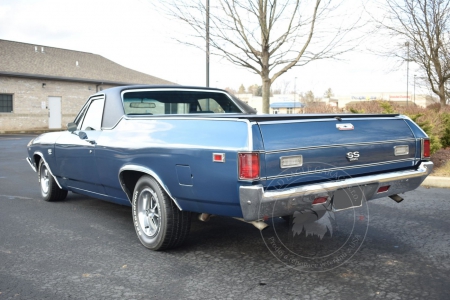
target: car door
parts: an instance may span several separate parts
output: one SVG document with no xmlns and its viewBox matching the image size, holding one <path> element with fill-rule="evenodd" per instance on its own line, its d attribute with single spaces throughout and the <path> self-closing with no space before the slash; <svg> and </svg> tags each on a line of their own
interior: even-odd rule
<svg viewBox="0 0 450 300">
<path fill-rule="evenodd" d="M 85 106 L 76 120 L 78 127 L 74 132 L 67 131 L 58 138 L 55 147 L 56 160 L 59 170 L 59 174 L 71 190 L 94 196 L 97 194 L 105 195 L 105 192 L 99 178 L 99 172 L 95 158 L 96 146 L 96 141 L 102 133 L 101 127 L 104 105 L 104 97 L 97 97 L 91 99 Z"/>
</svg>

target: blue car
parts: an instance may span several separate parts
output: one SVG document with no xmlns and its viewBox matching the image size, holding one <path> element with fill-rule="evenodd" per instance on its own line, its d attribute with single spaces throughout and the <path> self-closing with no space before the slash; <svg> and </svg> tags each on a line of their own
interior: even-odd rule
<svg viewBox="0 0 450 300">
<path fill-rule="evenodd" d="M 430 161 L 430 142 L 426 134 L 409 118 L 395 114 L 333 114 L 271 115 L 257 114 L 254 109 L 225 91 L 211 88 L 172 86 L 123 86 L 105 90 L 91 96 L 66 131 L 42 134 L 29 142 L 27 160 L 38 176 L 42 197 L 47 201 L 59 201 L 65 199 L 69 191 L 132 207 L 132 218 L 138 238 L 145 247 L 154 250 L 163 250 L 178 246 L 187 239 L 193 212 L 205 221 L 212 215 L 230 216 L 251 223 L 262 230 L 269 218 L 291 216 L 295 211 L 312 210 L 320 217 L 327 210 L 339 211 L 361 206 L 363 201 L 389 196 L 399 203 L 403 198 L 397 195 L 417 188 L 432 170 L 433 165 Z"/>
</svg>

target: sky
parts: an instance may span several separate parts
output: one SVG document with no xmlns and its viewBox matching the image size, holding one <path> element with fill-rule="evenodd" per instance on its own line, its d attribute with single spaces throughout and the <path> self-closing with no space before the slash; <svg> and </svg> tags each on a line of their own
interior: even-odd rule
<svg viewBox="0 0 450 300">
<path fill-rule="evenodd" d="M 87 52 L 98 54 L 126 67 L 184 85 L 205 86 L 206 82 L 205 51 L 177 42 L 175 38 L 182 39 L 190 34 L 190 28 L 171 19 L 166 15 L 155 9 L 150 0 L 0 0 L 0 39 Z M 274 82 L 272 89 L 287 82 L 292 88 L 295 84 L 297 93 L 304 93 L 310 90 L 317 96 L 321 96 L 329 87 L 337 95 L 351 95 L 375 92 L 406 92 L 406 64 L 397 69 L 393 68 L 393 62 L 373 54 L 369 51 L 373 42 L 381 42 L 372 38 L 365 41 L 358 50 L 344 55 L 338 60 L 320 60 L 301 67 L 294 67 Z M 246 87 L 254 84 L 261 84 L 260 77 L 221 58 L 211 56 L 210 69 L 210 86 L 221 88 L 229 87 L 237 90 L 242 83 Z M 413 90 L 413 77 L 418 68 L 410 64 L 409 79 L 409 91 Z M 385 44 L 391 41 L 380 41 Z"/>
</svg>

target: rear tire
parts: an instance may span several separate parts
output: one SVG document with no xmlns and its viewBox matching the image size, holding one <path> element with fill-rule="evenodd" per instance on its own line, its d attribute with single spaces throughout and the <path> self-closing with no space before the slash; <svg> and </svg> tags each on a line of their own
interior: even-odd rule
<svg viewBox="0 0 450 300">
<path fill-rule="evenodd" d="M 190 212 L 180 211 L 174 202 L 161 187 L 152 177 L 145 175 L 140 178 L 137 183 L 133 193 L 132 206 L 132 214 L 134 226 L 139 239 L 144 246 L 152 250 L 164 250 L 176 247 L 182 244 L 186 239 L 190 229 L 191 220 L 191 216 Z"/>
<path fill-rule="evenodd" d="M 42 158 L 39 163 L 38 172 L 38 177 L 40 185 L 41 194 L 44 200 L 51 202 L 56 201 L 60 201 L 65 199 L 69 191 L 59 188 L 56 182 L 43 160 Z"/>
</svg>

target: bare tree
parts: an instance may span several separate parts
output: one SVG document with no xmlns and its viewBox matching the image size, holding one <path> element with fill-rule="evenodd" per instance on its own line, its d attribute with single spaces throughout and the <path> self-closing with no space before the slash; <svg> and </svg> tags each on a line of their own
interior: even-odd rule
<svg viewBox="0 0 450 300">
<path fill-rule="evenodd" d="M 224 57 L 237 66 L 246 68 L 259 75 L 262 81 L 263 112 L 268 114 L 270 91 L 272 83 L 283 74 L 295 66 L 301 66 L 318 59 L 333 58 L 351 49 L 348 42 L 356 39 L 347 35 L 360 22 L 351 18 L 337 18 L 335 13 L 339 6 L 335 0 L 215 0 L 215 6 L 210 14 L 210 45 L 215 51 L 211 53 Z M 194 37 L 205 39 L 206 17 L 204 0 L 165 0 L 164 5 L 165 10 L 172 16 L 188 24 L 195 31 Z M 200 48 L 198 43 L 188 41 L 184 38 L 181 42 Z M 359 15 L 353 11 L 353 15 Z"/>
<path fill-rule="evenodd" d="M 331 88 L 329 88 L 325 91 L 324 96 L 326 98 L 330 98 L 334 96 L 334 94 Z"/>
<path fill-rule="evenodd" d="M 448 94 L 449 92 L 445 85 L 450 78 L 450 54 L 449 50 L 450 44 L 450 2 L 447 0 L 385 0 L 385 4 L 384 9 L 387 14 L 387 20 L 378 21 L 379 27 L 388 31 L 393 40 L 401 40 L 403 44 L 407 46 L 407 51 L 403 51 L 398 47 L 395 49 L 390 49 L 390 54 L 405 60 L 415 61 L 426 76 L 427 80 L 432 92 L 438 96 L 442 105 L 447 104 Z"/>
</svg>

